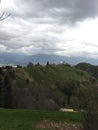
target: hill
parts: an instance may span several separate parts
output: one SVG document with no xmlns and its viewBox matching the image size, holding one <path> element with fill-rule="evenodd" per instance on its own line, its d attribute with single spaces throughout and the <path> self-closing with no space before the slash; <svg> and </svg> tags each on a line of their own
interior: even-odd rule
<svg viewBox="0 0 98 130">
<path fill-rule="evenodd" d="M 60 64 L 56 65 L 54 64 L 50 64 L 47 61 L 47 65 L 43 66 L 39 64 L 34 65 L 30 63 L 25 67 L 17 66 L 17 68 L 9 67 L 11 66 L 3 67 L 0 70 L 0 81 L 1 87 L 0 91 L 1 95 L 0 100 L 1 100 L 0 105 L 6 108 L 22 108 L 41 109 L 57 110 L 63 107 L 72 107 L 76 109 L 83 108 L 87 106 L 88 97 L 90 93 L 90 91 L 92 87 L 91 75 L 90 74 L 86 72 L 70 66 L 69 64 Z"/>
<path fill-rule="evenodd" d="M 87 63 L 83 62 L 78 64 L 75 66 L 75 67 L 79 69 L 87 72 L 97 79 L 98 79 L 98 65 L 95 65 L 97 66 Z"/>
</svg>

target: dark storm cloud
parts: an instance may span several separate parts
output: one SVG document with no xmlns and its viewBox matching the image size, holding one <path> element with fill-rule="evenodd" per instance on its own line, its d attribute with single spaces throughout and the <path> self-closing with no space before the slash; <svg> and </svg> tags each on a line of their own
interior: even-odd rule
<svg viewBox="0 0 98 130">
<path fill-rule="evenodd" d="M 56 17 L 56 15 L 60 17 L 61 17 L 62 21 L 64 18 L 65 20 L 68 19 L 71 21 L 75 20 L 74 21 L 80 20 L 78 21 L 85 19 L 85 18 L 94 17 L 98 16 L 98 10 L 97 6 L 98 4 L 98 0 L 50 0 L 52 1 L 48 0 L 38 0 L 43 6 L 43 8 L 51 10 L 56 8 L 59 9 L 59 11 L 55 10 L 54 9 L 55 15 Z M 63 12 L 62 10 L 60 11 L 60 9 L 63 9 Z"/>
<path fill-rule="evenodd" d="M 64 24 L 64 20 L 66 25 L 66 21 L 69 22 L 74 22 L 84 20 L 84 19 L 98 16 L 98 10 L 97 6 L 98 4 L 98 0 L 27 0 L 29 1 L 25 0 L 20 0 L 22 1 L 18 1 L 16 5 L 19 7 L 20 7 L 20 14 L 22 14 L 23 13 L 25 17 L 29 17 L 32 18 L 36 17 L 37 18 L 41 17 L 42 18 L 47 16 L 48 17 L 52 17 L 53 19 L 57 19 L 59 23 L 60 22 L 63 22 Z"/>
</svg>

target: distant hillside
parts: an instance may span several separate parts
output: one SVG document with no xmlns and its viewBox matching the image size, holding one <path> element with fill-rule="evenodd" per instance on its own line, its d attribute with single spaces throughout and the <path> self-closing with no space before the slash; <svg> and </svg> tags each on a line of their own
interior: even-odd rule
<svg viewBox="0 0 98 130">
<path fill-rule="evenodd" d="M 6 64 L 4 65 L 11 64 L 16 65 L 21 63 L 21 62 L 25 56 L 20 54 L 16 54 L 8 53 L 0 53 L 0 64 Z"/>
<path fill-rule="evenodd" d="M 34 63 L 35 64 L 39 62 L 40 64 L 44 64 L 44 66 L 47 62 L 48 61 L 50 62 L 48 63 L 52 63 L 59 64 L 60 62 L 64 62 L 72 65 L 75 65 L 81 62 L 86 62 L 91 64 L 98 65 L 98 60 L 96 59 L 91 58 L 79 57 L 72 57 L 62 56 L 56 55 L 40 54 L 28 56 L 19 54 L 6 53 L 2 53 L 1 55 L 0 53 L 0 64 L 9 64 L 18 65 L 16 64 L 26 65 L 30 62 Z"/>
<path fill-rule="evenodd" d="M 87 72 L 93 76 L 94 77 L 98 79 L 98 64 L 97 66 L 87 63 L 83 63 L 85 62 L 81 63 L 80 63 L 75 66 L 77 68 L 81 70 L 83 70 Z"/>
<path fill-rule="evenodd" d="M 85 62 L 90 63 L 95 65 L 98 64 L 98 60 L 96 59 L 91 58 L 79 57 L 73 57 L 63 56 L 55 55 L 41 54 L 37 54 L 39 55 L 34 55 L 25 57 L 23 60 L 25 63 L 31 62 L 35 63 L 39 62 L 41 64 L 46 64 L 48 60 L 50 63 L 54 63 L 57 64 L 61 62 L 63 62 L 73 65 L 75 65 L 81 62 Z"/>
</svg>

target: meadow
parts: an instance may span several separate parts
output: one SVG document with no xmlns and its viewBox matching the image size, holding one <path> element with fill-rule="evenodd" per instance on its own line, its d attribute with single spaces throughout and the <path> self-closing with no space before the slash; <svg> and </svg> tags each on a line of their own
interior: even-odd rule
<svg viewBox="0 0 98 130">
<path fill-rule="evenodd" d="M 38 123 L 44 120 L 49 120 L 57 122 L 64 122 L 64 121 L 77 124 L 83 122 L 83 114 L 79 112 L 64 112 L 54 111 L 38 110 L 34 110 L 18 109 L 0 109 L 0 130 L 41 130 L 43 129 L 39 129 L 35 127 Z"/>
</svg>

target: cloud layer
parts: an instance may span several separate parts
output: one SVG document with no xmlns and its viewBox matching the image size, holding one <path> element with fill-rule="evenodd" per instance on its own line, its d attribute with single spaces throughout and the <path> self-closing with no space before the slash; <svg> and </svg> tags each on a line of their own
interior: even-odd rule
<svg viewBox="0 0 98 130">
<path fill-rule="evenodd" d="M 97 39 L 98 30 L 97 32 L 98 24 L 97 26 L 98 20 L 98 10 L 97 6 L 98 4 L 98 0 L 12 0 L 6 1 L 8 0 L 2 0 L 1 6 L 0 7 L 1 13 L 5 11 L 6 11 L 8 15 L 10 12 L 11 16 L 9 18 L 4 21 L 0 22 L 0 52 L 22 53 L 28 55 L 43 53 L 54 54 L 74 56 L 78 55 L 79 56 L 90 56 L 95 58 L 98 57 L 98 53 L 97 52 L 98 48 L 97 43 L 98 45 L 98 37 Z"/>
</svg>

